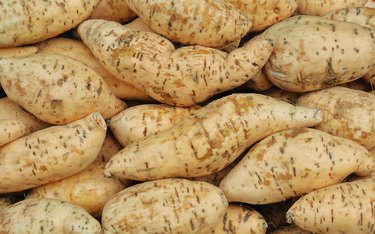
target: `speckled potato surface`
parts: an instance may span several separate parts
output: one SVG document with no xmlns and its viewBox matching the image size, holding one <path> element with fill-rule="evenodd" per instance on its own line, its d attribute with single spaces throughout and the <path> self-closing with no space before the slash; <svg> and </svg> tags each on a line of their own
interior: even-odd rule
<svg viewBox="0 0 375 234">
<path fill-rule="evenodd" d="M 367 1 L 368 0 L 297 0 L 298 6 L 297 11 L 301 14 L 306 15 L 310 15 L 323 16 L 328 13 L 335 10 L 344 8 L 361 7 L 365 5 Z"/>
</svg>

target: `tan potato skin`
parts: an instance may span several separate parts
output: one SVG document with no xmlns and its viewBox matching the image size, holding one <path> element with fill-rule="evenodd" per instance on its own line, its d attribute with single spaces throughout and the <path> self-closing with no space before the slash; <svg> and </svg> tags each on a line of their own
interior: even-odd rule
<svg viewBox="0 0 375 234">
<path fill-rule="evenodd" d="M 305 92 L 325 88 L 352 81 L 361 77 L 373 68 L 375 64 L 375 30 L 360 25 L 332 20 L 321 17 L 300 15 L 292 17 L 269 28 L 262 35 L 266 38 L 272 38 L 275 42 L 275 47 L 268 61 L 265 65 L 263 69 L 268 79 L 275 85 L 285 90 L 297 92 Z"/>
<path fill-rule="evenodd" d="M 140 139 L 149 135 L 155 134 L 170 128 L 190 115 L 200 107 L 184 108 L 158 104 L 144 104 L 131 107 L 123 111 L 110 119 L 110 127 L 117 140 L 124 146 L 126 146 Z"/>
<path fill-rule="evenodd" d="M 113 135 L 110 131 L 107 131 L 106 136 L 103 143 L 99 153 L 95 161 L 96 162 L 108 162 L 113 155 L 120 151 L 123 147 Z"/>
<path fill-rule="evenodd" d="M 297 226 L 291 225 L 292 226 L 287 226 L 281 227 L 275 230 L 270 232 L 270 234 L 313 234 L 313 233 L 303 229 Z"/>
<path fill-rule="evenodd" d="M 268 204 L 283 201 L 289 198 L 294 197 L 341 182 L 349 175 L 353 173 L 363 176 L 370 175 L 374 167 L 375 161 L 369 154 L 368 150 L 353 141 L 343 138 L 331 135 L 325 132 L 319 130 L 306 128 L 300 128 L 278 132 L 257 143 L 226 177 L 221 182 L 220 187 L 225 193 L 229 202 L 244 202 L 250 204 Z"/>
<path fill-rule="evenodd" d="M 355 23 L 366 27 L 375 28 L 375 10 L 374 8 L 362 7 L 354 7 L 356 8 L 351 8 L 339 9 L 329 13 L 323 17 L 330 19 L 352 23 Z"/>
<path fill-rule="evenodd" d="M 3 97 L 5 98 L 0 98 L 0 120 L 5 119 L 5 120 L 10 119 L 17 120 L 23 123 L 27 128 L 27 133 L 25 134 L 29 134 L 35 131 L 45 128 L 49 126 L 48 124 L 43 122 L 38 119 L 33 115 L 27 112 L 23 109 L 16 103 L 8 98 L 9 97 Z"/>
<path fill-rule="evenodd" d="M 99 217 L 105 204 L 112 196 L 125 188 L 116 178 L 107 178 L 104 174 L 105 163 L 93 163 L 85 169 L 74 175 L 55 182 L 49 183 L 30 190 L 32 191 L 27 195 L 27 199 L 34 198 L 50 198 L 68 202 L 84 208 L 89 213 L 95 217 Z"/>
<path fill-rule="evenodd" d="M 102 66 L 83 42 L 71 39 L 65 38 L 54 38 L 42 43 L 37 47 L 39 48 L 38 53 L 55 53 L 67 56 L 75 59 L 81 62 L 94 70 L 102 77 L 116 97 L 121 99 L 132 100 L 152 100 L 148 95 L 132 86 L 115 77 L 110 73 Z"/>
<path fill-rule="evenodd" d="M 93 113 L 84 118 L 63 126 L 55 126 L 40 130 L 18 139 L 0 148 L 0 186 L 0 193 L 6 193 L 20 191 L 38 186 L 65 178 L 77 173 L 92 163 L 95 159 L 105 138 L 106 126 L 104 119 L 97 113 Z"/>
<path fill-rule="evenodd" d="M 301 93 L 287 91 L 274 86 L 271 89 L 261 92 L 261 94 L 269 96 L 292 104 L 295 104 L 299 96 L 301 96 Z"/>
<path fill-rule="evenodd" d="M 12 120 L 0 119 L 0 146 L 2 146 L 10 142 L 23 136 L 27 135 L 27 127 L 25 124 L 18 120 Z"/>
<path fill-rule="evenodd" d="M 14 234 L 27 233 L 40 233 L 63 234 L 71 234 L 75 233 L 86 234 L 101 234 L 101 227 L 99 222 L 88 214 L 83 208 L 64 202 L 58 200 L 42 198 L 43 199 L 27 199 L 14 204 L 3 210 L 0 214 L 0 233 Z"/>
<path fill-rule="evenodd" d="M 21 47 L 5 48 L 0 48 L 0 58 L 19 57 L 24 57 L 29 55 L 36 54 L 38 50 L 38 47 L 36 46 L 19 46 Z"/>
<path fill-rule="evenodd" d="M 222 219 L 228 206 L 225 196 L 219 188 L 204 182 L 191 181 L 183 179 L 162 179 L 143 183 L 127 188 L 113 196 L 104 207 L 102 215 L 102 226 L 105 234 L 116 233 L 184 233 L 210 233 L 219 223 Z"/>
<path fill-rule="evenodd" d="M 28 57 L 20 58 L 4 58 L 0 59 L 0 80 L 4 90 L 8 97 L 33 114 L 39 119 L 51 124 L 66 124 L 81 118 L 93 112 L 100 112 L 106 119 L 111 117 L 123 110 L 127 106 L 124 102 L 114 96 L 102 78 L 92 69 L 80 62 L 72 58 L 57 54 L 37 54 Z"/>
<path fill-rule="evenodd" d="M 335 10 L 345 8 L 360 7 L 364 6 L 366 4 L 367 0 L 298 0 L 297 3 L 298 5 L 297 12 L 304 15 L 308 15 L 323 16 L 330 12 L 331 12 Z"/>
<path fill-rule="evenodd" d="M 115 21 L 119 23 L 124 23 L 129 21 L 137 16 L 129 7 L 126 2 L 128 2 L 125 0 L 101 0 L 98 4 L 94 9 L 89 17 L 89 18 L 94 19 L 102 19 L 111 21 Z"/>
<path fill-rule="evenodd" d="M 362 145 L 368 149 L 375 148 L 375 97 L 367 92 L 341 87 L 333 87 L 326 89 L 317 91 L 306 94 L 298 98 L 297 104 L 299 105 L 318 108 L 322 109 L 324 113 L 324 117 L 322 122 L 315 127 L 331 134 L 350 139 Z"/>
<path fill-rule="evenodd" d="M 253 21 L 253 25 L 249 31 L 260 31 L 272 25 L 289 17 L 293 15 L 297 7 L 296 0 L 255 0 L 251 1 L 245 0 L 227 0 L 229 2 L 242 11 Z"/>
<path fill-rule="evenodd" d="M 1 214 L 2 210 L 12 204 L 10 198 L 8 197 L 1 197 L 0 200 L 0 217 L 1 219 Z"/>
<path fill-rule="evenodd" d="M 77 26 L 80 22 L 88 17 L 99 1 L 100 0 L 60 0 L 56 1 L 34 0 L 28 1 L 7 1 L 0 5 L 0 30 L 0 47 L 13 47 L 41 41 L 56 36 Z"/>
<path fill-rule="evenodd" d="M 88 46 L 104 67 L 117 77 L 121 77 L 124 81 L 144 91 L 149 95 L 160 102 L 176 106 L 191 106 L 203 101 L 215 94 L 240 86 L 256 74 L 266 61 L 272 51 L 272 42 L 267 39 L 256 38 L 249 41 L 242 47 L 228 53 L 215 49 L 199 46 L 189 46 L 176 49 L 170 41 L 156 34 L 128 29 L 114 22 L 109 22 L 101 20 L 89 20 L 80 24 L 78 30 L 84 42 Z"/>
<path fill-rule="evenodd" d="M 329 187 L 309 193 L 294 203 L 287 213 L 287 219 L 289 223 L 293 223 L 302 228 L 309 231 L 319 233 L 356 233 L 360 234 L 375 233 L 374 207 L 375 187 L 375 177 L 367 179 L 333 185 Z"/>
<path fill-rule="evenodd" d="M 130 8 L 153 30 L 157 33 L 167 38 L 172 41 L 188 45 L 198 45 L 210 47 L 217 47 L 225 45 L 242 38 L 250 29 L 252 25 L 251 20 L 246 15 L 236 8 L 226 0 L 187 0 L 183 1 L 163 0 L 126 0 Z"/>
<path fill-rule="evenodd" d="M 264 91 L 269 89 L 273 87 L 273 84 L 266 78 L 265 74 L 264 74 L 261 69 L 255 76 L 245 83 L 245 86 L 256 91 Z"/>
<path fill-rule="evenodd" d="M 267 229 L 267 224 L 264 218 L 255 210 L 250 208 L 250 209 L 245 208 L 238 205 L 229 205 L 225 214 L 222 220 L 212 233 L 215 234 L 238 234 L 242 233 L 261 234 L 265 234 Z"/>
<path fill-rule="evenodd" d="M 247 147 L 261 139 L 275 132 L 296 127 L 313 126 L 319 123 L 322 118 L 322 113 L 319 109 L 300 107 L 295 107 L 287 103 L 265 96 L 257 94 L 234 94 L 214 101 L 197 111 L 192 115 L 165 131 L 144 138 L 129 145 L 113 156 L 107 165 L 105 172 L 109 176 L 113 175 L 120 178 L 139 180 L 151 180 L 169 177 L 197 177 L 211 174 L 222 169 L 236 159 Z"/>
</svg>

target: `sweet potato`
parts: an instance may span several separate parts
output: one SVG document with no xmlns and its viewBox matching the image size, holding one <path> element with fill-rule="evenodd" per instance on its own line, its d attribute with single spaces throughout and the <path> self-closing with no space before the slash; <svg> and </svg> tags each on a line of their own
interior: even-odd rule
<svg viewBox="0 0 375 234">
<path fill-rule="evenodd" d="M 26 199 L 37 198 L 50 198 L 68 202 L 79 206 L 83 208 L 92 215 L 96 217 L 99 217 L 105 204 L 112 196 L 125 188 L 116 178 L 107 178 L 104 174 L 105 163 L 97 163 L 92 164 L 80 172 L 74 175 L 55 182 L 49 183 L 30 190 L 32 191 L 27 195 Z"/>
<path fill-rule="evenodd" d="M 339 9 L 335 11 L 331 12 L 324 16 L 324 17 L 329 19 L 347 22 L 351 23 L 355 23 L 366 27 L 375 28 L 375 9 L 373 8 L 361 7 L 354 7 L 356 8 L 351 8 Z"/>
<path fill-rule="evenodd" d="M 129 7 L 126 2 L 126 0 L 101 0 L 98 4 L 94 9 L 89 17 L 89 18 L 94 19 L 102 19 L 111 21 L 115 21 L 119 23 L 125 23 L 134 18 L 137 16 Z"/>
<path fill-rule="evenodd" d="M 322 112 L 316 108 L 295 107 L 287 103 L 265 96 L 257 94 L 233 94 L 214 101 L 197 111 L 192 115 L 165 131 L 144 138 L 129 145 L 113 156 L 107 165 L 105 172 L 108 176 L 114 175 L 120 178 L 139 180 L 150 180 L 169 177 L 194 177 L 208 175 L 220 170 L 232 162 L 251 145 L 261 139 L 273 133 L 286 129 L 308 126 L 314 126 L 322 120 Z"/>
<path fill-rule="evenodd" d="M 27 199 L 14 204 L 4 209 L 0 214 L 0 233 L 14 234 L 27 233 L 51 233 L 72 234 L 74 233 L 101 234 L 101 227 L 99 222 L 88 214 L 83 208 L 64 202 L 58 200 L 42 198 L 44 199 Z"/>
<path fill-rule="evenodd" d="M 344 8 L 361 7 L 365 5 L 367 1 L 368 0 L 298 0 L 297 3 L 298 7 L 297 8 L 297 12 L 304 15 L 310 15 L 323 16 L 330 12 L 335 10 Z"/>
<path fill-rule="evenodd" d="M 260 31 L 272 25 L 293 15 L 297 7 L 296 0 L 255 0 L 251 1 L 245 0 L 227 0 L 242 11 L 253 21 L 253 25 L 249 31 Z"/>
<path fill-rule="evenodd" d="M 27 135 L 27 126 L 22 122 L 18 120 L 14 120 L 0 119 L 0 146 L 2 146 L 10 142 L 23 136 Z"/>
<path fill-rule="evenodd" d="M 253 209 L 249 209 L 242 207 L 238 205 L 229 205 L 225 214 L 222 220 L 212 233 L 217 234 L 235 234 L 242 233 L 261 234 L 265 234 L 267 229 L 267 224 L 263 217 L 258 212 Z"/>
<path fill-rule="evenodd" d="M 295 104 L 298 98 L 298 97 L 302 95 L 301 93 L 292 92 L 284 90 L 281 89 L 274 86 L 271 89 L 261 92 L 261 94 L 269 96 L 292 104 Z"/>
<path fill-rule="evenodd" d="M 12 47 L 41 41 L 56 36 L 77 26 L 82 20 L 86 19 L 100 0 L 82 0 L 78 1 L 70 0 L 48 1 L 44 0 L 33 0 L 31 1 L 8 1 L 0 3 L 0 47 Z"/>
<path fill-rule="evenodd" d="M 275 230 L 270 232 L 270 234 L 313 234 L 313 233 L 303 229 L 299 227 L 294 225 L 289 225 L 291 226 L 284 226 L 279 228 Z"/>
<path fill-rule="evenodd" d="M 306 94 L 298 98 L 297 104 L 303 106 L 314 107 L 322 109 L 324 113 L 324 117 L 322 122 L 316 126 L 316 128 L 332 134 L 350 139 L 364 146 L 368 149 L 375 147 L 375 96 L 363 91 L 350 89 L 343 87 L 333 87 L 326 89 L 317 91 Z"/>
<path fill-rule="evenodd" d="M 0 98 L 0 120 L 4 119 L 7 120 L 11 119 L 16 120 L 21 122 L 27 127 L 26 131 L 27 133 L 25 134 L 29 134 L 35 131 L 48 127 L 49 125 L 37 119 L 36 117 L 22 109 L 20 106 L 5 96 L 4 98 Z"/>
<path fill-rule="evenodd" d="M 203 101 L 215 94 L 240 86 L 256 74 L 267 60 L 273 48 L 271 40 L 256 38 L 251 40 L 242 47 L 235 50 L 228 54 L 216 49 L 199 46 L 189 46 L 176 49 L 170 41 L 156 34 L 148 32 L 134 31 L 114 22 L 109 22 L 101 20 L 88 20 L 80 24 L 78 30 L 84 42 L 91 50 L 105 68 L 117 77 L 121 77 L 124 81 L 133 86 L 144 91 L 153 98 L 163 103 L 180 106 L 190 106 Z"/>
<path fill-rule="evenodd" d="M 55 126 L 40 130 L 18 139 L 0 148 L 0 193 L 5 193 L 25 190 L 31 188 L 62 179 L 77 173 L 92 163 L 95 159 L 105 138 L 106 124 L 102 116 L 98 113 L 93 113 L 84 118 L 63 126 Z"/>
<path fill-rule="evenodd" d="M 322 17 L 310 16 L 301 16 L 303 15 L 290 18 L 272 26 L 262 34 L 264 38 L 272 38 L 275 42 L 275 47 L 268 61 L 265 65 L 263 69 L 268 79 L 275 85 L 288 91 L 303 92 L 321 89 L 352 81 L 361 77 L 370 71 L 375 65 L 375 42 L 374 40 L 375 30 L 356 24 L 327 19 Z"/>
<path fill-rule="evenodd" d="M 371 179 L 367 179 L 333 185 L 324 189 L 318 190 L 310 193 L 301 198 L 291 207 L 287 213 L 287 219 L 289 223 L 293 223 L 298 226 L 308 231 L 320 233 L 375 233 L 374 205 L 375 189 L 375 178 Z"/>
<path fill-rule="evenodd" d="M 264 91 L 269 89 L 273 86 L 262 71 L 259 71 L 255 76 L 245 83 L 245 86 L 256 91 Z"/>
<path fill-rule="evenodd" d="M 38 54 L 22 58 L 4 58 L 0 59 L 0 81 L 8 97 L 41 120 L 51 124 L 66 124 L 81 118 L 93 112 L 100 112 L 104 118 L 109 118 L 121 111 L 126 107 L 125 103 L 115 97 L 101 77 L 93 70 L 79 61 L 62 55 L 54 54 Z"/>
<path fill-rule="evenodd" d="M 229 202 L 244 202 L 250 204 L 268 204 L 278 202 L 294 197 L 341 182 L 349 175 L 353 173 L 363 176 L 367 176 L 371 174 L 375 165 L 375 161 L 369 154 L 368 150 L 353 141 L 343 138 L 331 135 L 320 130 L 305 128 L 286 130 L 274 134 L 257 143 L 226 177 L 221 182 L 220 187 L 224 192 Z"/>
<path fill-rule="evenodd" d="M 133 142 L 149 135 L 155 134 L 170 128 L 194 112 L 198 107 L 187 108 L 177 107 L 173 107 L 165 105 L 155 104 L 146 104 L 134 106 L 123 111 L 110 119 L 110 127 L 113 133 L 120 143 L 124 146 L 131 144 Z"/>
<path fill-rule="evenodd" d="M 67 56 L 75 59 L 81 62 L 94 70 L 102 77 L 109 87 L 115 96 L 121 99 L 134 100 L 152 100 L 149 96 L 142 91 L 130 85 L 115 77 L 106 70 L 98 61 L 93 55 L 90 50 L 85 44 L 80 41 L 75 40 L 66 38 L 56 38 L 49 40 L 42 43 L 38 46 L 38 53 L 55 53 Z"/>
<path fill-rule="evenodd" d="M 126 0 L 129 7 L 154 31 L 172 41 L 188 45 L 198 45 L 212 47 L 217 47 L 225 45 L 242 38 L 250 29 L 252 25 L 251 20 L 243 13 L 225 0 L 187 0 L 183 1 L 163 0 Z"/>
<path fill-rule="evenodd" d="M 208 233 L 214 229 L 222 219 L 228 206 L 225 196 L 219 188 L 204 182 L 191 181 L 182 179 L 164 179 L 143 183 L 127 188 L 113 196 L 104 207 L 102 215 L 102 223 L 104 234 L 115 233 L 201 233 Z"/>
</svg>

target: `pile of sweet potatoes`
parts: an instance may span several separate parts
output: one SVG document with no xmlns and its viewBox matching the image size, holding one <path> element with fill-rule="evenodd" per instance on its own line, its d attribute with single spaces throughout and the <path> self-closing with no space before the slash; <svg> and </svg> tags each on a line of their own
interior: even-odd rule
<svg viewBox="0 0 375 234">
<path fill-rule="evenodd" d="M 336 1 L 300 0 L 265 1 L 225 0 L 91 0 L 27 1 L 16 0 L 0 2 L 0 233 L 233 233 L 375 233 L 375 96 L 372 90 L 375 83 L 375 1 L 358 0 Z"/>
</svg>

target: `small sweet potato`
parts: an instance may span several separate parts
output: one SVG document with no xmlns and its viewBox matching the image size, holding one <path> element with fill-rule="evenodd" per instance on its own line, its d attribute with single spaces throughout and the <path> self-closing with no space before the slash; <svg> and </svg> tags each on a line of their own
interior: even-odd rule
<svg viewBox="0 0 375 234">
<path fill-rule="evenodd" d="M 182 1 L 166 0 L 126 0 L 129 7 L 154 31 L 172 41 L 188 45 L 198 45 L 212 47 L 216 47 L 223 46 L 232 42 L 240 39 L 250 30 L 252 23 L 248 17 L 238 9 L 225 0 L 186 0 Z"/>
<path fill-rule="evenodd" d="M 68 202 L 79 206 L 83 208 L 88 212 L 95 217 L 99 217 L 105 204 L 112 196 L 125 188 L 116 178 L 107 178 L 104 174 L 105 163 L 97 163 L 92 164 L 83 170 L 76 174 L 58 181 L 46 184 L 33 189 L 31 191 L 27 196 L 26 199 L 37 198 L 50 198 Z"/>
<path fill-rule="evenodd" d="M 51 199 L 41 198 L 43 199 L 27 199 L 14 204 L 0 211 L 0 233 L 14 234 L 29 233 L 52 233 L 71 234 L 75 233 L 88 234 L 101 234 L 101 227 L 99 222 L 91 216 L 82 208 L 69 203 Z"/>
<path fill-rule="evenodd" d="M 56 36 L 77 26 L 80 22 L 88 17 L 99 1 L 100 0 L 78 0 L 80 1 L 70 0 L 49 1 L 43 0 L 30 0 L 28 1 L 2 1 L 0 5 L 0 47 L 12 47 L 41 41 Z"/>
<path fill-rule="evenodd" d="M 51 124 L 66 124 L 84 117 L 91 113 L 96 111 L 102 114 L 105 119 L 109 118 L 121 111 L 126 107 L 125 103 L 114 96 L 104 81 L 94 70 L 80 62 L 72 58 L 57 54 L 38 54 L 20 58 L 0 58 L 0 81 L 4 90 L 8 97 L 41 120 Z"/>
<path fill-rule="evenodd" d="M 181 179 L 165 179 L 141 183 L 127 188 L 113 196 L 106 204 L 103 210 L 102 217 L 102 223 L 104 234 L 117 233 L 127 233 L 131 234 L 142 233 L 199 233 L 204 234 L 212 232 L 223 218 L 228 205 L 225 196 L 219 188 L 204 182 L 192 181 Z"/>
<path fill-rule="evenodd" d="M 299 105 L 318 108 L 322 109 L 324 113 L 324 117 L 322 122 L 315 127 L 331 134 L 350 139 L 362 145 L 368 149 L 375 147 L 375 96 L 363 91 L 350 89 L 343 87 L 334 87 L 308 93 L 299 97 L 297 103 Z"/>
<path fill-rule="evenodd" d="M 291 207 L 287 213 L 287 219 L 289 223 L 292 223 L 306 230 L 316 233 L 347 233 L 366 234 L 375 232 L 374 206 L 375 188 L 375 177 L 367 179 L 333 185 L 329 187 L 309 193 L 301 198 Z"/>
<path fill-rule="evenodd" d="M 255 145 L 247 154 L 221 182 L 220 187 L 224 192 L 229 202 L 244 202 L 250 204 L 268 204 L 283 201 L 289 198 L 294 197 L 341 182 L 349 175 L 353 173 L 363 176 L 367 176 L 371 174 L 375 165 L 375 161 L 369 154 L 368 150 L 356 143 L 350 140 L 332 135 L 319 130 L 306 128 L 300 128 L 278 132 L 264 139 Z"/>
<path fill-rule="evenodd" d="M 263 69 L 268 79 L 275 85 L 285 90 L 297 92 L 304 92 L 316 90 L 333 86 L 355 80 L 363 76 L 375 67 L 375 44 L 374 40 L 375 30 L 367 27 L 356 24 L 328 19 L 323 17 L 301 15 L 292 17 L 272 26 L 263 33 L 263 37 L 272 39 L 275 43 L 274 49 L 268 61 L 265 65 Z"/>
<path fill-rule="evenodd" d="M 102 116 L 98 113 L 92 113 L 86 117 L 66 125 L 59 126 L 55 126 L 40 130 L 18 139 L 0 148 L 0 193 L 6 193 L 20 191 L 38 186 L 65 178 L 77 173 L 82 170 L 93 162 L 97 156 L 105 137 L 106 128 L 106 124 Z"/>
</svg>

